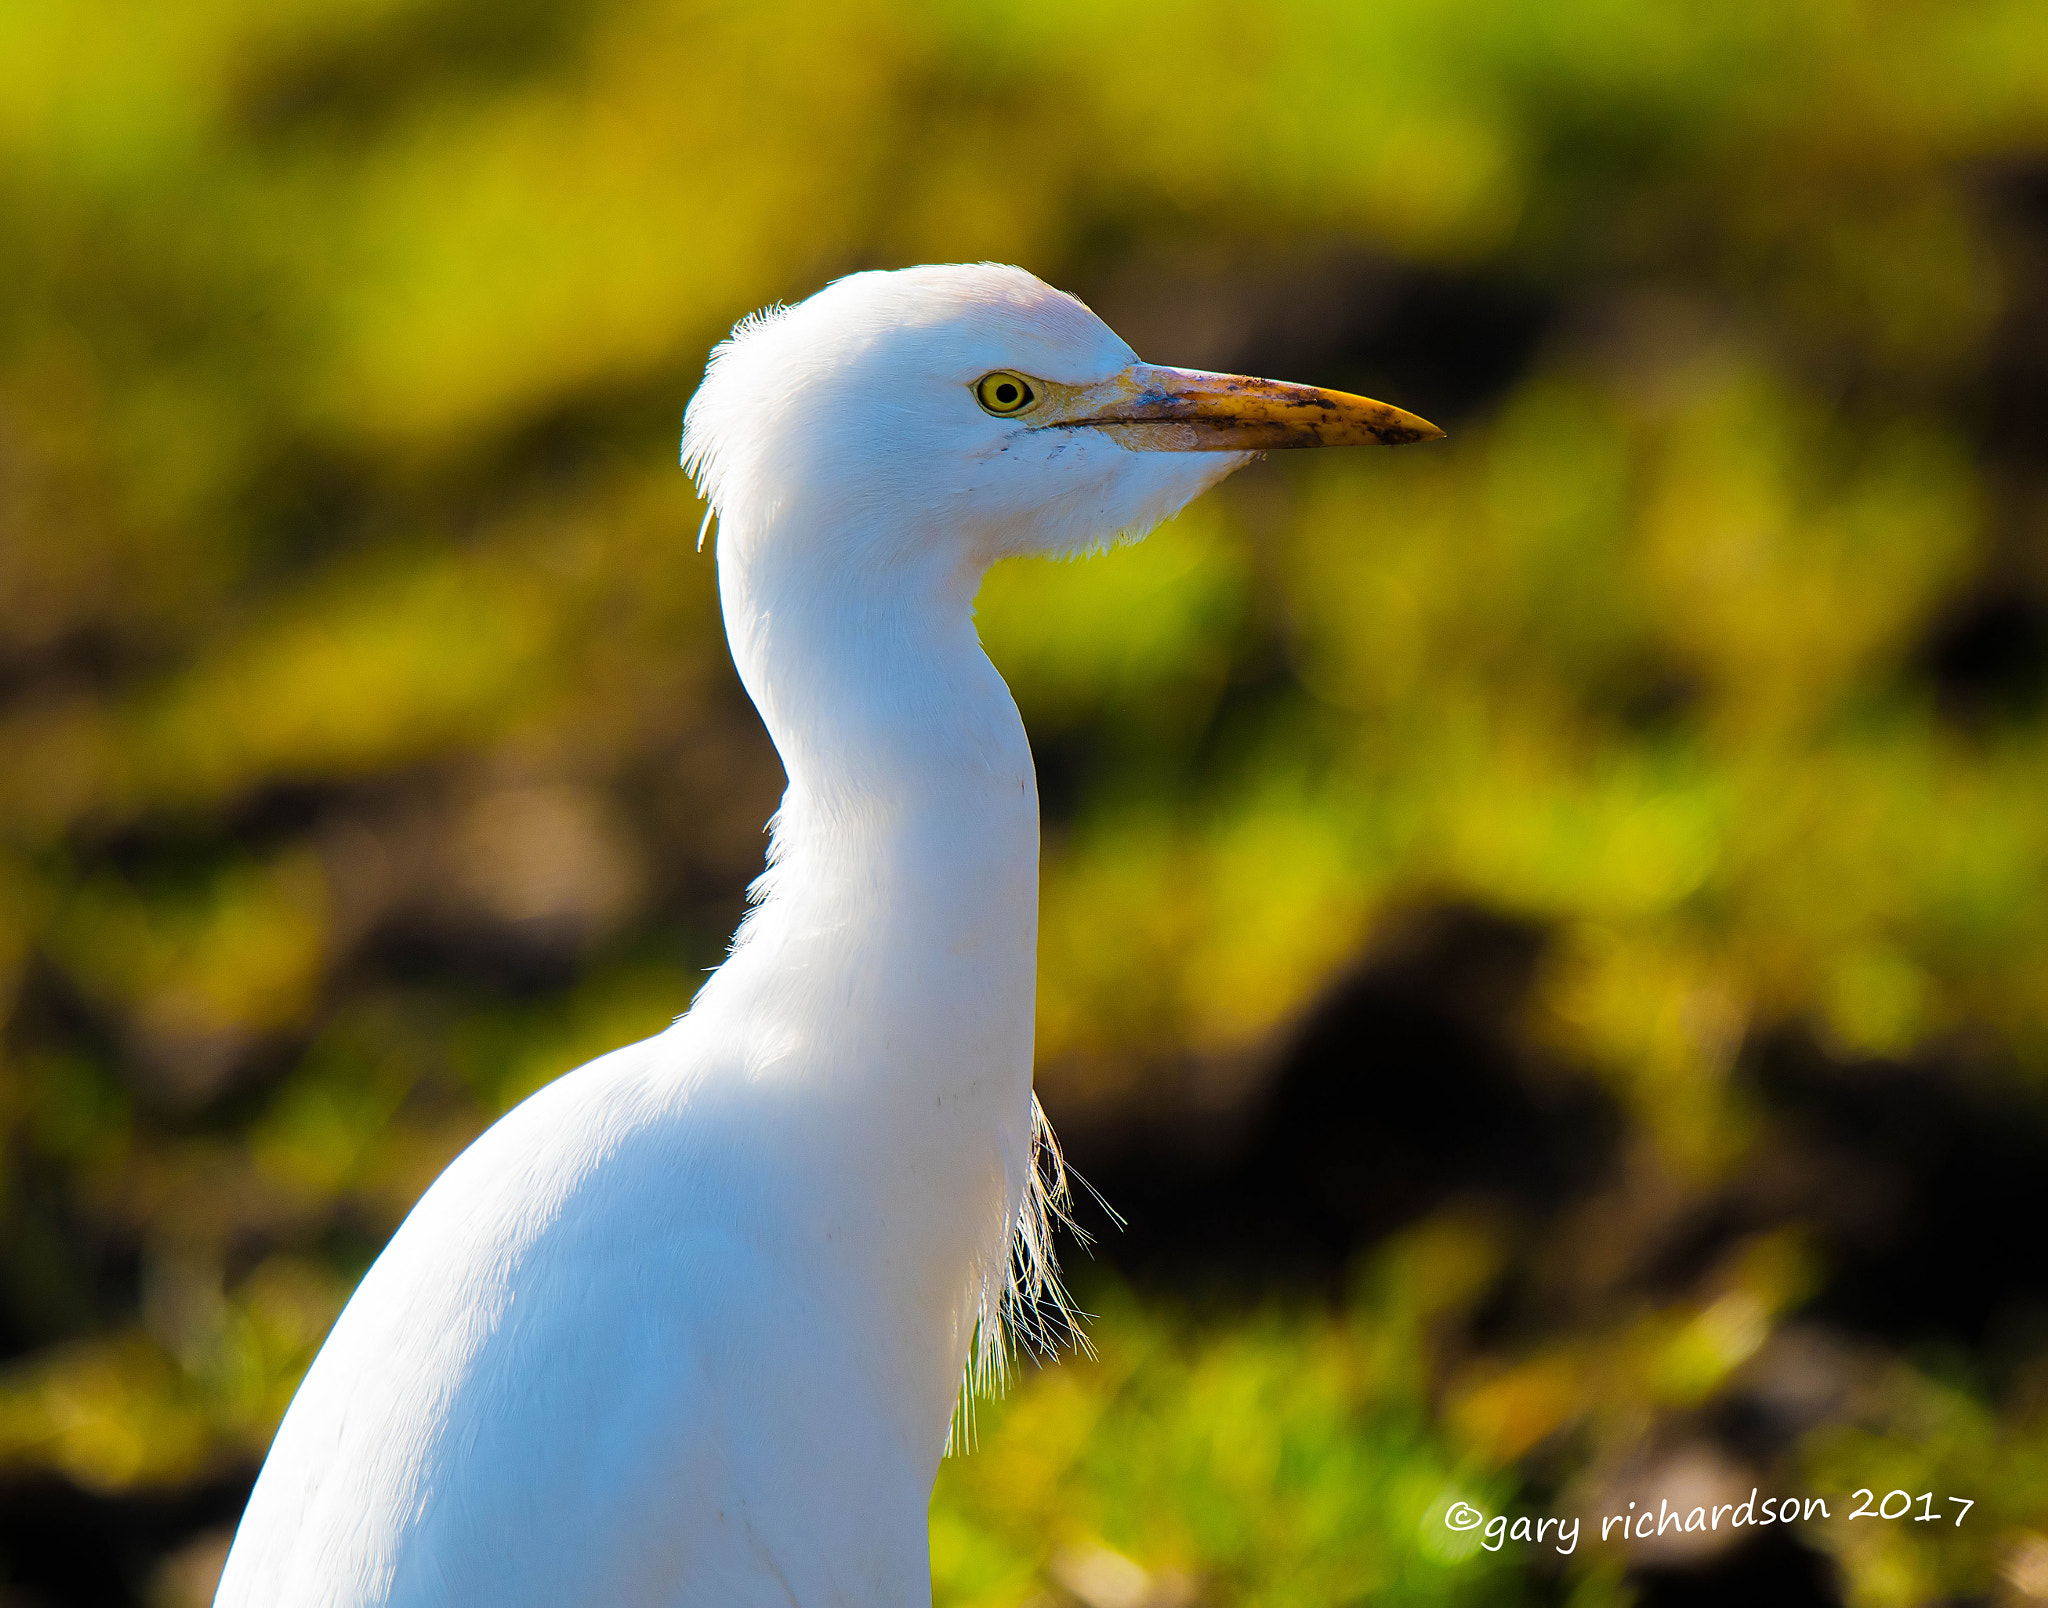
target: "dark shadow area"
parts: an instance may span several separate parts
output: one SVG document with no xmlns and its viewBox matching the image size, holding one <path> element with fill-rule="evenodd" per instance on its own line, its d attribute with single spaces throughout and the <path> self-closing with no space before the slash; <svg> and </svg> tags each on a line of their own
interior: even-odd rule
<svg viewBox="0 0 2048 1608">
<path fill-rule="evenodd" d="M 519 923 L 454 922 L 413 919 L 388 923 L 355 959 L 354 975 L 359 979 L 417 988 L 440 987 L 522 1003 L 566 991 L 577 978 L 583 956 L 582 932 L 571 922 L 541 920 Z"/>
<path fill-rule="evenodd" d="M 1836 1608 L 1842 1600 L 1830 1561 L 1781 1532 L 1760 1537 L 1694 1568 L 1662 1567 L 1637 1570 L 1631 1577 L 1638 1591 L 1637 1608 Z"/>
<path fill-rule="evenodd" d="M 2037 711 L 2048 694 L 2048 603 L 2013 592 L 1991 592 L 1971 599 L 1954 611 L 1933 634 L 1921 656 L 1921 669 L 1934 686 L 1944 713 L 1973 725 L 1994 717 L 2023 718 Z"/>
<path fill-rule="evenodd" d="M 117 1075 L 121 1047 L 101 1013 L 94 1011 L 57 969 L 33 957 L 19 988 L 8 1030 L 17 1066 L 60 1066 L 65 1106 L 45 1103 L 45 1121 L 39 1134 L 13 1136 L 0 1174 L 0 1361 L 85 1333 L 134 1308 L 138 1298 L 138 1260 L 133 1243 L 121 1243 L 80 1206 L 67 1181 L 65 1139 L 125 1119 L 133 1097 Z"/>
<path fill-rule="evenodd" d="M 1532 1065 L 1515 1032 L 1544 944 L 1539 931 L 1483 911 L 1454 906 L 1418 915 L 1312 1011 L 1239 1107 L 1195 1116 L 1168 1109 L 1070 1138 L 1069 1158 L 1127 1222 L 1118 1231 L 1091 1202 L 1081 1213 L 1101 1259 L 1134 1281 L 1238 1290 L 1335 1289 L 1360 1251 L 1455 1199 L 1496 1206 L 1532 1228 L 1599 1195 L 1606 1211 L 1627 1213 L 1616 1182 L 1621 1113 L 1596 1086 Z M 1826 1273 L 1806 1315 L 1837 1330 L 1897 1345 L 1937 1344 L 1995 1353 L 2003 1336 L 2035 1333 L 2048 1313 L 2048 1242 L 2028 1232 L 2048 1169 L 2048 1102 L 2025 1097 L 2018 1082 L 1948 1065 L 1834 1062 L 1806 1033 L 1789 1029 L 1757 1038 L 1740 1073 L 1761 1117 L 1758 1142 L 1730 1181 L 1637 1237 L 1625 1286 L 1669 1298 L 1694 1285 L 1744 1236 L 1792 1223 L 1815 1235 Z"/>
<path fill-rule="evenodd" d="M 254 1479 L 254 1469 L 230 1470 L 176 1490 L 101 1495 L 54 1475 L 40 1473 L 0 1480 L 0 1599 L 10 1608 L 124 1608 L 143 1601 L 161 1561 L 197 1536 L 232 1524 L 241 1512 Z"/>
<path fill-rule="evenodd" d="M 1077 1143 L 1074 1161 L 1128 1221 L 1121 1233 L 1102 1228 L 1098 1253 L 1131 1279 L 1221 1285 L 1247 1292 L 1289 1286 L 1334 1289 L 1360 1250 L 1454 1197 L 1473 1197 L 1523 1213 L 1548 1214 L 1606 1172 L 1618 1123 L 1606 1100 L 1590 1089 L 1553 1090 L 1531 1081 L 1511 1038 L 1544 945 L 1539 932 L 1477 909 L 1449 908 L 1419 916 L 1311 1014 L 1282 1054 L 1254 1109 L 1229 1117 L 1215 1130 L 1116 1135 L 1099 1147 Z"/>
<path fill-rule="evenodd" d="M 394 22 L 359 29 L 339 38 L 322 38 L 319 52 L 279 53 L 239 84 L 238 111 L 247 128 L 273 140 L 292 138 L 364 139 L 430 97 L 445 96 L 451 83 L 472 90 L 518 80 L 577 48 L 594 7 L 543 4 L 530 0 L 486 7 L 466 0 L 445 0 L 405 10 Z"/>
<path fill-rule="evenodd" d="M 1764 1160 L 1769 1176 L 1800 1182 L 1770 1206 L 1776 1213 L 1804 1222 L 1820 1237 L 1828 1277 L 1808 1311 L 1828 1324 L 1897 1344 L 1959 1344 L 1980 1352 L 1995 1348 L 2000 1335 L 2048 1306 L 2048 1243 L 2037 1231 L 2043 1178 L 2048 1178 L 2048 1104 L 2024 1098 L 2014 1080 L 1977 1079 L 1951 1067 L 1831 1062 L 1804 1036 L 1786 1032 L 1764 1043 L 1751 1058 L 1754 1083 L 1774 1115 L 1781 1148 Z"/>
<path fill-rule="evenodd" d="M 1508 391 L 1527 369 L 1557 318 L 1557 302 L 1532 284 L 1494 276 L 1421 270 L 1404 277 L 1379 318 L 1344 329 L 1332 354 L 1339 369 L 1365 377 L 1384 376 L 1388 386 L 1414 398 L 1410 409 L 1452 420 L 1469 416 Z"/>
<path fill-rule="evenodd" d="M 0 1243 L 0 1362 L 89 1333 L 119 1313 L 133 1309 L 139 1298 L 140 1260 L 136 1245 L 118 1240 L 82 1217 L 63 1190 L 61 1176 L 47 1158 L 18 1155 L 9 1159 L 11 1177 L 3 1200 L 7 1231 Z"/>
<path fill-rule="evenodd" d="M 1997 332 L 1987 346 L 1982 400 L 1984 445 L 1989 457 L 2012 473 L 2033 477 L 2040 473 L 2042 440 L 2048 439 L 2048 161 L 2014 164 L 1990 175 L 1984 189 L 1986 203 L 1999 220 L 2011 267 L 2004 279 L 2004 305 Z"/>
</svg>

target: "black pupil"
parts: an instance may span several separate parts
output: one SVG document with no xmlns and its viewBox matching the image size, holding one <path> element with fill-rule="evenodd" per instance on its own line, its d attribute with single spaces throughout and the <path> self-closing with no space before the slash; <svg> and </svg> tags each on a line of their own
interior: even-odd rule
<svg viewBox="0 0 2048 1608">
<path fill-rule="evenodd" d="M 1020 399 L 1020 390 L 1015 384 L 1008 382 L 1002 382 L 996 389 L 997 400 L 1004 405 L 1012 405 Z"/>
</svg>

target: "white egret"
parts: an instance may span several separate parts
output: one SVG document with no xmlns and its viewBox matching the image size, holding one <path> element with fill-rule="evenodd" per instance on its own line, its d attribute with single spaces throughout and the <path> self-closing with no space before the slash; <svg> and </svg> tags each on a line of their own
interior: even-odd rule
<svg viewBox="0 0 2048 1608">
<path fill-rule="evenodd" d="M 1441 432 L 1398 408 L 1313 387 L 1149 366 L 1083 305 L 1016 268 L 986 265 L 852 275 L 796 306 L 750 317 L 717 349 L 685 419 L 684 457 L 719 518 L 716 557 L 729 646 L 788 772 L 765 872 L 728 959 L 672 1028 L 557 1079 L 486 1131 L 426 1192 L 349 1301 L 284 1418 L 238 1531 L 216 1601 L 221 1607 L 906 1605 L 930 1601 L 926 1509 L 971 1353 L 995 1359 L 1018 1260 L 1030 1299 L 1049 1268 L 1032 1072 L 1038 824 L 1034 769 L 1016 706 L 976 640 L 971 606 L 984 572 L 1005 555 L 1067 552 L 1141 534 L 1264 448 L 1415 441 Z"/>
</svg>

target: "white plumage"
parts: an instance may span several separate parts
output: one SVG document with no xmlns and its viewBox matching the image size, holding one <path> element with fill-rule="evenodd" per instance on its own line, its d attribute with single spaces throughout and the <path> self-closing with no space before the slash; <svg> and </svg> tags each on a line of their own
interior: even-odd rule
<svg viewBox="0 0 2048 1608">
<path fill-rule="evenodd" d="M 494 1125 L 432 1185 L 350 1300 L 284 1419 L 240 1527 L 216 1601 L 222 1608 L 423 1605 L 906 1605 L 929 1601 L 925 1511 L 971 1351 L 1010 1287 L 1013 1233 L 1035 1226 L 1031 1074 L 1038 826 L 1032 762 L 1017 710 L 972 628 L 972 601 L 985 570 L 1005 555 L 1074 550 L 1148 528 L 1263 447 L 1434 433 L 1363 399 L 1148 368 L 1085 307 L 1014 268 L 980 266 L 854 275 L 795 307 L 748 319 L 717 352 L 687 416 L 684 455 L 717 512 L 720 591 L 732 653 L 789 774 L 766 871 L 729 959 L 673 1028 L 559 1078 Z M 982 383 L 991 374 L 1016 377 L 1029 400 L 1017 409 Z"/>
</svg>

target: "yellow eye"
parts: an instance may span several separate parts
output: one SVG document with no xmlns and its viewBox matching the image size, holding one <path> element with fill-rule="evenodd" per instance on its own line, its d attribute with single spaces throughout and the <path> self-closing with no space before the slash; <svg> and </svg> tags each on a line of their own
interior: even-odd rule
<svg viewBox="0 0 2048 1608">
<path fill-rule="evenodd" d="M 1038 399 L 1034 387 L 1025 377 L 1010 371 L 995 371 L 983 377 L 974 388 L 977 401 L 989 413 L 1001 416 L 1018 414 L 1030 407 Z"/>
</svg>

